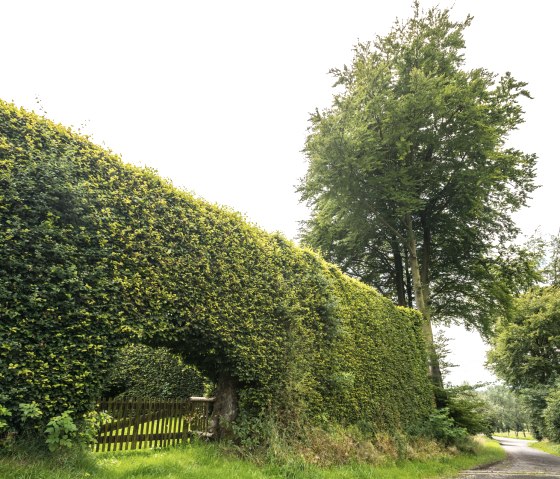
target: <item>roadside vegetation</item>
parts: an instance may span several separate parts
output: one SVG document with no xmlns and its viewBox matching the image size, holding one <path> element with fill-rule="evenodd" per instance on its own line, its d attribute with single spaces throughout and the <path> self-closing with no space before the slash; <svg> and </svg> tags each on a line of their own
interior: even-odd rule
<svg viewBox="0 0 560 479">
<path fill-rule="evenodd" d="M 25 478 L 42 479 L 123 479 L 132 477 L 140 479 L 176 479 L 195 478 L 200 479 L 222 477 L 243 479 L 247 478 L 256 479 L 290 478 L 300 479 L 369 478 L 375 471 L 375 477 L 382 479 L 409 479 L 450 477 L 460 471 L 479 465 L 498 461 L 504 458 L 504 452 L 495 441 L 477 437 L 470 452 L 459 452 L 453 448 L 444 450 L 432 442 L 423 444 L 423 451 L 417 444 L 417 449 L 408 448 L 409 459 L 400 459 L 394 443 L 385 440 L 386 451 L 376 450 L 376 465 L 354 461 L 344 464 L 333 464 L 326 466 L 311 463 L 296 455 L 290 456 L 283 452 L 265 462 L 253 457 L 242 458 L 231 449 L 220 445 L 198 443 L 176 448 L 96 454 L 71 450 L 55 455 L 45 454 L 29 455 L 27 450 L 0 455 L 0 476 L 4 479 L 21 479 Z"/>
<path fill-rule="evenodd" d="M 558 456 L 560 456 L 560 444 L 552 442 L 548 440 L 544 440 L 531 444 L 531 447 L 538 449 L 544 452 Z"/>
<path fill-rule="evenodd" d="M 492 434 L 492 436 L 505 438 L 509 438 L 525 440 L 535 440 L 535 439 L 532 434 L 528 431 L 519 431 L 517 432 L 511 431 L 507 432 L 496 432 Z"/>
</svg>

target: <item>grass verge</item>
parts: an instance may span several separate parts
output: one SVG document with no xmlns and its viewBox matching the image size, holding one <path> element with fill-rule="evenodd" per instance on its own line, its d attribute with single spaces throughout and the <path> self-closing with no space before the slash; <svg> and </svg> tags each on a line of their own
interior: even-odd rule
<svg viewBox="0 0 560 479">
<path fill-rule="evenodd" d="M 505 453 L 495 441 L 482 439 L 477 441 L 474 453 L 448 454 L 424 460 L 408 460 L 376 466 L 361 464 L 350 464 L 327 468 L 310 465 L 301 460 L 295 459 L 280 465 L 267 465 L 259 466 L 249 461 L 225 455 L 219 446 L 208 444 L 196 444 L 168 449 L 89 454 L 74 452 L 52 456 L 29 455 L 23 452 L 0 455 L 0 477 L 4 479 L 137 479 L 211 479 L 223 477 L 235 479 L 330 479 L 339 478 L 414 479 L 451 477 L 462 470 L 504 459 Z"/>
<path fill-rule="evenodd" d="M 520 431 L 516 436 L 516 433 L 512 431 L 508 432 L 510 433 L 502 433 L 500 432 L 494 433 L 491 435 L 498 437 L 510 438 L 514 439 L 529 440 L 533 440 L 535 439 L 530 432 L 526 431 Z"/>
<path fill-rule="evenodd" d="M 538 449 L 544 452 L 558 456 L 560 456 L 560 444 L 548 441 L 549 440 L 545 440 L 531 444 L 531 447 Z"/>
</svg>

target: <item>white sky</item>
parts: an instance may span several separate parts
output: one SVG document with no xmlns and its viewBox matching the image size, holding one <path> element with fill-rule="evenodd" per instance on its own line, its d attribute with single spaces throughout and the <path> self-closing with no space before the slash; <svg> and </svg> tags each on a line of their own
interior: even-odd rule
<svg viewBox="0 0 560 479">
<path fill-rule="evenodd" d="M 177 184 L 210 201 L 231 206 L 268 231 L 279 230 L 292 239 L 297 235 L 298 223 L 308 215 L 293 189 L 307 169 L 302 152 L 310 111 L 329 106 L 332 94 L 330 69 L 351 62 L 353 44 L 387 33 L 395 17 L 406 18 L 412 14 L 412 0 L 281 1 L 124 1 L 59 1 L 0 0 L 0 36 L 1 54 L 0 98 L 45 113 L 52 120 L 79 128 L 132 163 L 151 166 Z M 483 67 L 500 74 L 510 70 L 516 78 L 527 82 L 535 100 L 525 102 L 526 122 L 511 138 L 511 145 L 539 155 L 538 182 L 542 186 L 533 196 L 531 207 L 516 217 L 526 235 L 538 228 L 545 234 L 556 233 L 560 223 L 554 214 L 560 196 L 558 164 L 556 160 L 556 116 L 560 110 L 556 71 L 560 36 L 558 25 L 560 2 L 549 0 L 443 0 L 422 2 L 422 6 L 453 7 L 453 18 L 462 19 L 469 13 L 476 18 L 466 34 L 468 66 Z M 487 380 L 490 376 L 481 368 L 484 357 L 480 340 L 453 328 L 455 354 L 450 360 L 460 365 L 449 378 L 454 382 Z"/>
</svg>

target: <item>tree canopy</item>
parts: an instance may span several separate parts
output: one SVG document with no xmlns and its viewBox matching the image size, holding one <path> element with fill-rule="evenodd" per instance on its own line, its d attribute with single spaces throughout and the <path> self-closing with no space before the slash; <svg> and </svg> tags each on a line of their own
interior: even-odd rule
<svg viewBox="0 0 560 479">
<path fill-rule="evenodd" d="M 492 320 L 506 305 L 517 278 L 526 280 L 531 268 L 515 270 L 517 276 L 511 276 L 512 256 L 505 254 L 507 244 L 518 232 L 510 214 L 523 206 L 534 187 L 535 156 L 506 146 L 507 135 L 524 120 L 520 99 L 529 97 L 525 83 L 518 81 L 509 73 L 499 76 L 483 68 L 465 70 L 463 32 L 471 23 L 471 16 L 460 22 L 453 21 L 448 10 L 433 8 L 424 13 L 416 2 L 412 19 L 396 22 L 388 34 L 372 42 L 356 44 L 352 64 L 332 71 L 338 88 L 331 107 L 313 114 L 305 148 L 309 164 L 307 173 L 299 186 L 300 198 L 311 206 L 313 213 L 301 232 L 304 242 L 322 251 L 328 259 L 341 265 L 343 270 L 373 285 L 400 304 L 419 307 L 425 317 L 425 335 L 431 340 L 430 320 L 461 321 L 486 333 Z"/>
<path fill-rule="evenodd" d="M 488 363 L 495 373 L 519 394 L 528 413 L 530 429 L 537 439 L 548 437 L 555 440 L 560 437 L 560 421 L 558 411 L 560 392 L 560 287 L 552 285 L 532 289 L 516 299 L 513 309 L 506 315 L 500 318 L 496 327 L 496 335 L 492 341 L 492 347 L 488 354 Z M 545 273 L 550 268 L 546 266 Z"/>
<path fill-rule="evenodd" d="M 510 315 L 500 318 L 496 328 L 497 334 L 493 341 L 493 346 L 488 356 L 490 364 L 498 376 L 502 378 L 515 388 L 519 389 L 535 387 L 540 385 L 551 386 L 560 376 L 560 288 L 553 286 L 537 288 L 525 294 L 516 300 L 514 309 Z"/>
</svg>

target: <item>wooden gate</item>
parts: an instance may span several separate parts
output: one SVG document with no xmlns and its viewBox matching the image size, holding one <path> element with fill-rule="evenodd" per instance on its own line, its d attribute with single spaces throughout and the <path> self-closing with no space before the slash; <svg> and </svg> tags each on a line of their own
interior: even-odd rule
<svg viewBox="0 0 560 479">
<path fill-rule="evenodd" d="M 97 409 L 101 418 L 101 424 L 96 444 L 92 447 L 94 451 L 106 451 L 127 450 L 170 446 L 186 441 L 193 436 L 208 437 L 212 436 L 208 429 L 212 403 L 214 398 L 192 397 L 188 399 L 175 400 L 169 399 L 136 399 L 132 398 L 114 399 L 106 399 L 99 401 Z"/>
</svg>

